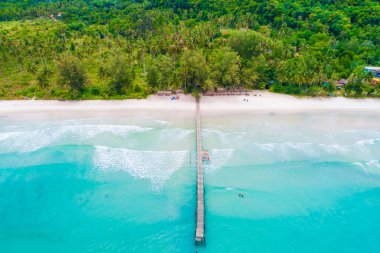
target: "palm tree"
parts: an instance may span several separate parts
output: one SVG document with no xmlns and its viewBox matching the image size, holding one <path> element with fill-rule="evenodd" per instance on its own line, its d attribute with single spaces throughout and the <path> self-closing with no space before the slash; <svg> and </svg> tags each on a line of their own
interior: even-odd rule
<svg viewBox="0 0 380 253">
<path fill-rule="evenodd" d="M 281 83 L 282 84 L 286 83 L 288 81 L 288 77 L 287 72 L 286 63 L 285 61 L 281 61 L 277 66 L 276 71 L 277 81 Z"/>
</svg>

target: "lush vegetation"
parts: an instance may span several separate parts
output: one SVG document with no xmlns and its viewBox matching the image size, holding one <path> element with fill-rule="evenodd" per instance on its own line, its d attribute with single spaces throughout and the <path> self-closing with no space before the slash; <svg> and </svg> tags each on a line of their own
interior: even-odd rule
<svg viewBox="0 0 380 253">
<path fill-rule="evenodd" d="M 380 65 L 380 3 L 376 0 L 144 0 L 65 0 L 61 1 L 23 0 L 2 0 L 0 4 L 0 98 L 21 98 L 26 97 L 71 99 L 104 98 L 122 98 L 143 97 L 158 90 L 183 88 L 187 92 L 212 90 L 218 87 L 260 89 L 269 88 L 275 92 L 304 95 L 317 95 L 344 94 L 348 96 L 380 96 L 380 88 L 372 85 L 370 75 L 363 72 L 363 65 Z M 344 91 L 337 91 L 331 81 L 346 78 L 349 82 Z"/>
</svg>

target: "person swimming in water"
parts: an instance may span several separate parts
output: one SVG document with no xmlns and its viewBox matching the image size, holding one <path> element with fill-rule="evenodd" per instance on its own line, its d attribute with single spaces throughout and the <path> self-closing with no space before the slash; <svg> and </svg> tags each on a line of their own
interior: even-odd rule
<svg viewBox="0 0 380 253">
<path fill-rule="evenodd" d="M 243 193 L 239 193 L 238 196 L 242 198 L 244 197 L 244 194 Z"/>
</svg>

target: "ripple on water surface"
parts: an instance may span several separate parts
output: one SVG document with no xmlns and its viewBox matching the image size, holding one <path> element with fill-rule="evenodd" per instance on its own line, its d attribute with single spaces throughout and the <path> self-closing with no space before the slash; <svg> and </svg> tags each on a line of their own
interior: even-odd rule
<svg viewBox="0 0 380 253">
<path fill-rule="evenodd" d="M 143 121 L 140 116 L 122 121 L 116 118 L 9 123 L 2 119 L 0 129 L 0 248 L 2 252 L 195 252 L 194 239 L 195 181 L 196 177 L 194 120 L 188 125 L 166 119 L 150 118 L 145 115 Z M 207 246 L 197 251 L 204 252 L 379 252 L 380 210 L 380 130 L 374 116 L 361 113 L 359 117 L 343 114 L 246 115 L 242 118 L 228 115 L 218 118 L 202 118 L 203 148 L 209 150 L 211 161 L 205 164 L 206 234 Z"/>
<path fill-rule="evenodd" d="M 0 252 L 158 252 L 194 252 L 193 238 L 195 197 L 193 193 L 195 172 L 193 157 L 193 130 L 179 127 L 167 121 L 145 120 L 143 125 L 138 125 L 140 120 L 131 120 L 127 125 L 118 123 L 114 118 L 108 125 L 105 120 L 100 124 L 93 120 L 88 121 L 68 120 L 62 121 L 0 125 L 0 216 L 2 220 L 0 228 Z"/>
</svg>

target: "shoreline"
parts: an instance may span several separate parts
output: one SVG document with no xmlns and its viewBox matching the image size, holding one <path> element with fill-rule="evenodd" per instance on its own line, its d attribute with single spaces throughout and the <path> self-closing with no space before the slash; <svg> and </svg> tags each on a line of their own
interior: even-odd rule
<svg viewBox="0 0 380 253">
<path fill-rule="evenodd" d="M 280 94 L 263 91 L 253 91 L 250 96 L 201 96 L 201 110 L 206 113 L 215 112 L 273 112 L 291 112 L 341 110 L 366 110 L 375 111 L 380 110 L 380 99 L 366 98 L 362 99 L 358 99 L 338 97 L 318 97 L 314 98 L 306 97 L 296 97 L 289 95 Z M 195 98 L 190 95 L 185 95 L 181 94 L 179 100 L 171 100 L 171 96 L 162 96 L 152 95 L 145 99 L 111 100 L 89 100 L 71 101 L 49 100 L 0 100 L 0 114 L 16 112 L 50 112 L 85 111 L 119 111 L 128 110 L 169 111 L 195 111 Z"/>
</svg>

